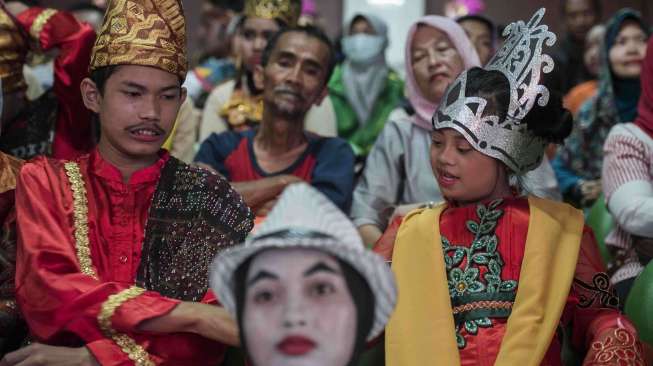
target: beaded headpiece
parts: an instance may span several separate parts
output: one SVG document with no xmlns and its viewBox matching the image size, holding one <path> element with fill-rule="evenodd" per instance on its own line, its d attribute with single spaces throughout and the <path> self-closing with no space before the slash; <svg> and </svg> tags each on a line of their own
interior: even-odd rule
<svg viewBox="0 0 653 366">
<path fill-rule="evenodd" d="M 22 31 L 20 26 L 12 15 L 5 9 L 4 5 L 0 1 L 0 77 L 3 83 L 3 92 L 8 93 L 20 90 L 24 90 L 27 86 L 23 74 L 23 65 L 25 64 L 29 47 L 27 36 Z"/>
<path fill-rule="evenodd" d="M 93 49 L 90 67 L 91 71 L 105 66 L 120 65 L 138 65 L 155 67 L 179 76 L 181 79 L 185 78 L 188 67 L 186 52 L 186 36 L 184 12 L 180 0 L 111 0 L 104 18 L 102 26 Z"/>
<path fill-rule="evenodd" d="M 246 0 L 245 7 L 245 16 L 248 16 L 267 19 L 278 19 L 290 26 L 295 26 L 301 14 L 302 4 L 301 0 Z"/>
<path fill-rule="evenodd" d="M 504 32 L 504 36 L 508 36 L 507 41 L 483 69 L 498 71 L 507 77 L 510 87 L 510 101 L 505 119 L 485 112 L 488 101 L 480 96 L 465 96 L 468 71 L 463 72 L 448 88 L 432 120 L 434 129 L 452 128 L 462 134 L 477 151 L 504 162 L 514 173 L 521 174 L 533 169 L 540 164 L 547 141 L 533 135 L 521 121 L 537 102 L 539 106 L 546 106 L 549 99 L 549 90 L 544 86 L 539 84 L 542 72 L 547 73 L 553 70 L 554 63 L 551 57 L 542 53 L 543 45 L 552 46 L 556 40 L 556 35 L 548 30 L 548 26 L 539 24 L 545 13 L 545 8 L 540 8 L 526 25 L 522 20 L 509 25 Z"/>
</svg>

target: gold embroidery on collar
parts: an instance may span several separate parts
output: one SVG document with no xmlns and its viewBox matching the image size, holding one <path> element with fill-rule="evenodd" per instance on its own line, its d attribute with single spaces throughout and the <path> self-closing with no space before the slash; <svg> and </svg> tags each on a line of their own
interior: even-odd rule
<svg viewBox="0 0 653 366">
<path fill-rule="evenodd" d="M 78 166 L 75 162 L 67 162 L 64 165 L 71 187 L 73 195 L 74 221 L 76 248 L 77 257 L 80 265 L 81 272 L 96 279 L 98 278 L 92 264 L 88 235 L 88 213 L 86 191 L 83 179 Z"/>
<path fill-rule="evenodd" d="M 116 294 L 110 295 L 106 301 L 102 304 L 100 313 L 98 315 L 98 323 L 104 335 L 112 339 L 128 356 L 138 366 L 155 366 L 154 362 L 150 360 L 149 355 L 145 349 L 128 336 L 114 330 L 111 323 L 111 319 L 118 307 L 127 301 L 136 297 L 144 293 L 145 289 L 133 286 Z"/>
<path fill-rule="evenodd" d="M 54 9 L 45 9 L 37 16 L 30 28 L 30 35 L 38 41 L 40 37 L 40 33 L 45 25 L 53 15 L 55 15 L 58 11 Z"/>
</svg>

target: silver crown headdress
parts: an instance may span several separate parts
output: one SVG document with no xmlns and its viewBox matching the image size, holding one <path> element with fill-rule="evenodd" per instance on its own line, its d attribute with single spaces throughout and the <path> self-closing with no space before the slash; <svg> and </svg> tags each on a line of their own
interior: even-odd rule
<svg viewBox="0 0 653 366">
<path fill-rule="evenodd" d="M 486 70 L 495 70 L 504 74 L 510 84 L 510 102 L 506 116 L 503 120 L 498 116 L 484 113 L 488 101 L 481 96 L 465 96 L 468 71 L 463 72 L 448 88 L 432 120 L 435 129 L 452 128 L 461 133 L 477 151 L 502 161 L 515 173 L 522 174 L 537 167 L 541 161 L 546 143 L 543 139 L 533 135 L 521 121 L 531 109 L 536 101 L 541 106 L 546 106 L 549 99 L 549 90 L 544 86 L 539 84 L 542 72 L 547 73 L 553 70 L 554 63 L 550 56 L 542 53 L 543 45 L 552 46 L 556 40 L 555 34 L 549 31 L 547 25 L 539 25 L 545 13 L 545 8 L 540 8 L 526 25 L 522 20 L 509 25 L 504 32 L 504 36 L 509 36 L 504 44 L 484 68 Z"/>
</svg>

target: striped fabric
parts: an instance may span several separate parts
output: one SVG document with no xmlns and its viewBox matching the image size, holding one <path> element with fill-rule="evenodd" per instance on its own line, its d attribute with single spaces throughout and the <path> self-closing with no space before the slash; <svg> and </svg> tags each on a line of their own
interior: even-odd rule
<svg viewBox="0 0 653 366">
<path fill-rule="evenodd" d="M 616 271 L 611 279 L 614 284 L 636 276 L 642 271 L 643 267 L 638 261 L 636 253 L 632 250 L 632 241 L 631 234 L 618 225 L 629 218 L 619 216 L 620 209 L 624 203 L 619 201 L 623 196 L 632 197 L 640 193 L 647 194 L 639 189 L 643 183 L 653 184 L 653 140 L 636 126 L 631 123 L 617 125 L 612 129 L 604 145 L 604 160 L 602 178 L 603 188 L 607 204 L 617 223 L 614 230 L 606 237 L 606 244 L 630 252 L 623 266 Z M 649 222 L 644 225 L 653 225 L 653 222 Z"/>
</svg>

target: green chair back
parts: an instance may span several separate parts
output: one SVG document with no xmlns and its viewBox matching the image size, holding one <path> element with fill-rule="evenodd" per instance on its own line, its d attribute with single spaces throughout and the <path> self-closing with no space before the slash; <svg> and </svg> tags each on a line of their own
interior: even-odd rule
<svg viewBox="0 0 653 366">
<path fill-rule="evenodd" d="M 614 226 L 614 221 L 606 206 L 604 197 L 602 194 L 596 201 L 590 209 L 586 219 L 587 224 L 591 227 L 595 235 L 601 256 L 606 264 L 612 260 L 611 256 L 605 244 L 605 239 Z"/>
<path fill-rule="evenodd" d="M 653 260 L 645 268 L 635 281 L 626 300 L 625 309 L 626 315 L 632 320 L 636 327 L 641 340 L 653 346 Z"/>
</svg>

